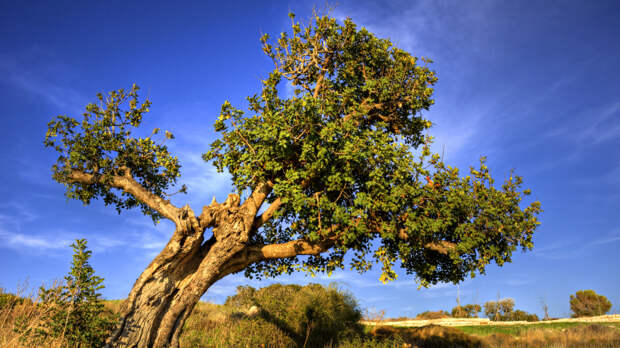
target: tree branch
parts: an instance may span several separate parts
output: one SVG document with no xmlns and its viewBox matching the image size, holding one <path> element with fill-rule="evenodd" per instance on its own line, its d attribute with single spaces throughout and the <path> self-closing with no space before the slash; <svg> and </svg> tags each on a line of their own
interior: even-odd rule
<svg viewBox="0 0 620 348">
<path fill-rule="evenodd" d="M 258 184 L 250 196 L 243 204 L 243 205 L 248 207 L 250 213 L 253 217 L 257 213 L 263 203 L 273 188 L 274 184 L 270 179 L 268 181 Z"/>
<path fill-rule="evenodd" d="M 424 247 L 426 248 L 437 252 L 441 254 L 448 255 L 449 251 L 455 248 L 456 248 L 456 244 L 451 242 L 445 241 L 439 241 L 441 242 L 437 242 L 427 243 Z"/>
<path fill-rule="evenodd" d="M 335 243 L 335 238 L 321 242 L 315 243 L 303 240 L 297 240 L 279 244 L 259 245 L 251 245 L 239 253 L 239 257 L 232 259 L 230 263 L 225 266 L 221 272 L 220 279 L 229 274 L 238 272 L 244 269 L 253 263 L 271 259 L 294 257 L 298 255 L 317 255 L 330 249 Z"/>
<path fill-rule="evenodd" d="M 441 254 L 447 255 L 450 250 L 456 248 L 456 244 L 451 242 L 445 241 L 440 241 L 438 242 L 431 242 L 424 245 L 424 249 L 425 248 L 435 251 Z M 398 232 L 398 237 L 402 240 L 407 241 L 409 238 L 404 229 L 400 229 Z"/>
<path fill-rule="evenodd" d="M 275 212 L 279 209 L 282 204 L 281 199 L 277 198 L 267 209 L 264 213 L 259 216 L 255 218 L 252 229 L 256 230 L 259 228 L 272 217 Z"/>
<path fill-rule="evenodd" d="M 326 251 L 335 245 L 335 239 L 330 239 L 320 242 L 311 242 L 301 239 L 284 243 L 264 245 L 252 245 L 248 247 L 247 252 L 248 264 L 264 260 L 272 259 L 293 257 L 299 255 L 317 255 Z"/>
<path fill-rule="evenodd" d="M 169 219 L 178 225 L 180 222 L 180 214 L 181 210 L 166 200 L 148 191 L 133 178 L 127 170 L 124 176 L 116 175 L 112 176 L 110 186 L 116 188 L 120 189 L 134 196 L 139 201 L 145 204 L 163 216 Z M 100 181 L 95 175 L 75 170 L 72 170 L 68 176 L 70 182 L 90 185 L 91 184 L 100 183 Z"/>
</svg>

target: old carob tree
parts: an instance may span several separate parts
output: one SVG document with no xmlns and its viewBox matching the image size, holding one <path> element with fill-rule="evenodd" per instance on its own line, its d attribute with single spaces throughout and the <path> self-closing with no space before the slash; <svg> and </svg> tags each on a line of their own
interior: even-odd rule
<svg viewBox="0 0 620 348">
<path fill-rule="evenodd" d="M 180 163 L 154 134 L 146 138 L 132 137 L 132 129 L 139 126 L 150 107 L 150 101 L 139 102 L 137 87 L 98 96 L 100 104 L 89 104 L 81 120 L 59 115 L 50 123 L 44 144 L 61 154 L 53 168 L 53 178 L 66 186 L 66 196 L 86 203 L 99 198 L 119 211 L 136 207 L 156 221 L 165 217 L 177 226 L 166 246 L 137 279 L 126 301 L 116 332 L 108 339 L 111 347 L 151 347 L 178 346 L 182 325 L 201 296 L 219 279 L 242 270 L 249 276 L 274 276 L 295 271 L 326 272 L 345 267 L 345 254 L 352 268 L 363 273 L 375 263 L 382 265 L 382 282 L 395 279 L 394 264 L 414 275 L 423 286 L 441 281 L 457 282 L 484 269 L 492 260 L 499 265 L 510 261 L 513 250 L 530 248 L 541 204 L 519 205 L 528 190 L 521 191 L 522 178 L 511 175 L 500 188 L 495 186 L 483 159 L 465 178 L 430 151 L 431 137 L 424 133 L 432 125 L 420 113 L 432 105 L 432 87 L 437 80 L 426 59 L 418 59 L 347 20 L 341 23 L 327 16 L 314 16 L 306 27 L 292 17 L 292 30 L 272 40 L 268 35 L 262 36 L 263 50 L 276 66 L 263 83 L 262 91 L 250 98 L 247 114 L 225 101 L 214 129 L 221 134 L 202 157 L 222 172 L 230 172 L 235 189 L 222 204 L 214 200 L 199 212 L 173 205 L 166 197 L 180 175 Z M 294 95 L 284 98 L 279 90 L 286 83 L 293 85 Z M 167 131 L 162 137 L 173 138 Z"/>
</svg>

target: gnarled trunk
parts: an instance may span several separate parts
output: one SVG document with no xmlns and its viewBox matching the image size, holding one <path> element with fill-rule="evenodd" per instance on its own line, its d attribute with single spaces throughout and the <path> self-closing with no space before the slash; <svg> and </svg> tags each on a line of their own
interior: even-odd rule
<svg viewBox="0 0 620 348">
<path fill-rule="evenodd" d="M 248 232 L 251 225 L 237 209 L 230 210 L 230 206 L 222 206 L 221 211 L 225 214 L 220 214 L 213 229 L 213 237 L 203 244 L 203 234 L 205 229 L 195 217 L 189 208 L 184 209 L 184 224 L 178 225 L 175 233 L 164 249 L 138 278 L 123 306 L 120 323 L 105 347 L 178 347 L 180 335 L 185 321 L 201 297 L 214 282 L 231 273 L 231 264 L 237 264 L 239 256 L 246 247 Z"/>
</svg>

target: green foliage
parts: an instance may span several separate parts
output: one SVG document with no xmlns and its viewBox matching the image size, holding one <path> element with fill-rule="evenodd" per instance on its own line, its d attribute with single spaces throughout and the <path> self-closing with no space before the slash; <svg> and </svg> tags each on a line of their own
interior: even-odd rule
<svg viewBox="0 0 620 348">
<path fill-rule="evenodd" d="M 2 288 L 0 288 L 0 310 L 11 310 L 16 306 L 24 303 L 25 302 L 31 303 L 32 301 L 28 298 L 24 298 L 14 294 L 8 293 Z"/>
<path fill-rule="evenodd" d="M 515 303 L 513 298 L 506 298 L 496 301 L 489 301 L 484 304 L 484 312 L 487 317 L 492 320 L 501 321 L 505 321 L 510 320 L 511 313 L 513 312 Z"/>
<path fill-rule="evenodd" d="M 458 169 L 447 165 L 430 150 L 432 139 L 426 132 L 433 124 L 421 114 L 433 104 L 432 93 L 437 77 L 429 67 L 431 60 L 415 57 L 356 25 L 349 18 L 339 23 L 335 18 L 315 15 L 305 27 L 291 15 L 291 30 L 274 39 L 265 34 L 261 39 L 265 53 L 276 67 L 262 82 L 262 91 L 249 97 L 248 115 L 226 100 L 214 125 L 220 136 L 203 156 L 221 172 L 230 172 L 236 191 L 245 196 L 260 184 L 268 183 L 272 188 L 266 203 L 281 202 L 272 219 L 251 234 L 249 243 L 262 245 L 302 239 L 311 242 L 328 242 L 334 245 L 329 252 L 301 258 L 293 257 L 266 260 L 252 264 L 245 270 L 248 277 L 274 276 L 299 270 L 311 273 L 328 272 L 344 267 L 345 254 L 350 254 L 350 267 L 362 273 L 377 263 L 382 267 L 381 281 L 396 279 L 395 264 L 416 276 L 422 286 L 444 282 L 458 282 L 483 271 L 490 262 L 500 265 L 511 261 L 513 251 L 532 249 L 532 236 L 539 223 L 540 203 L 536 201 L 526 205 L 521 202 L 531 191 L 522 189 L 522 178 L 511 173 L 502 186 L 496 186 L 484 158 L 462 178 Z M 146 138 L 132 136 L 132 127 L 138 127 L 150 106 L 150 101 L 139 104 L 136 85 L 128 92 L 121 90 L 98 96 L 99 104 L 89 104 L 81 121 L 67 116 L 58 116 L 50 123 L 44 143 L 61 154 L 53 168 L 53 178 L 67 187 L 66 196 L 87 203 L 96 197 L 120 210 L 137 207 L 157 221 L 162 216 L 142 198 L 129 191 L 118 192 L 114 180 L 135 180 L 141 188 L 163 200 L 167 190 L 176 183 L 180 166 L 162 142 L 173 137 L 168 131 L 160 143 L 153 140 L 159 129 Z M 295 92 L 290 96 L 283 96 L 280 89 L 283 83 L 291 83 Z"/>
<path fill-rule="evenodd" d="M 238 287 L 237 294 L 227 299 L 225 306 L 245 311 L 252 306 L 257 306 L 260 310 L 260 318 L 274 324 L 301 346 L 316 347 L 321 347 L 329 343 L 334 343 L 342 338 L 351 336 L 359 333 L 361 329 L 358 322 L 361 318 L 361 313 L 354 298 L 349 294 L 333 286 L 325 287 L 318 284 L 311 284 L 304 286 L 275 284 L 258 290 L 251 287 Z"/>
<path fill-rule="evenodd" d="M 102 198 L 106 205 L 113 205 L 119 211 L 137 207 L 156 221 L 162 216 L 132 195 L 111 190 L 113 176 L 130 176 L 151 193 L 163 197 L 167 189 L 176 182 L 180 167 L 177 157 L 172 156 L 163 142 L 174 138 L 172 134 L 166 131 L 160 144 L 153 139 L 161 132 L 159 128 L 154 129 L 150 136 L 136 138 L 132 136 L 132 128 L 138 127 L 151 104 L 148 100 L 140 104 L 138 98 L 138 88 L 135 84 L 129 91 L 121 90 L 111 92 L 106 96 L 98 94 L 99 105 L 92 103 L 87 106 L 81 122 L 69 116 L 58 116 L 49 123 L 44 144 L 60 153 L 56 163 L 52 168 L 54 180 L 66 185 L 66 197 L 79 200 L 88 205 L 92 199 Z M 95 176 L 95 182 L 87 184 L 71 181 L 70 176 L 74 171 Z"/>
<path fill-rule="evenodd" d="M 454 307 L 451 312 L 451 316 L 457 318 L 478 318 L 478 314 L 482 309 L 481 305 L 475 304 L 466 304 L 468 305 Z"/>
<path fill-rule="evenodd" d="M 593 290 L 581 290 L 570 296 L 570 306 L 572 313 L 572 317 L 594 316 L 603 315 L 609 312 L 612 306 L 611 302 L 604 296 L 596 294 Z"/>
<path fill-rule="evenodd" d="M 522 310 L 516 310 L 510 314 L 510 319 L 508 320 L 515 321 L 525 321 L 534 322 L 539 321 L 539 317 L 535 314 L 531 313 L 528 313 Z"/>
<path fill-rule="evenodd" d="M 515 304 L 513 298 L 507 298 L 496 301 L 489 301 L 484 304 L 484 311 L 486 316 L 490 319 L 496 321 L 539 321 L 538 315 L 528 313 L 522 310 L 515 310 L 514 308 Z"/>
<path fill-rule="evenodd" d="M 180 340 L 181 347 L 269 347 L 296 348 L 298 345 L 295 340 L 282 330 L 275 324 L 266 320 L 259 316 L 253 317 L 249 317 L 242 315 L 236 315 L 222 321 L 214 320 L 205 313 L 198 311 L 194 311 L 185 324 Z"/>
<path fill-rule="evenodd" d="M 388 40 L 378 38 L 363 28 L 359 28 L 348 18 L 341 25 L 333 18 L 315 16 L 307 28 L 293 19 L 291 33 L 283 33 L 276 41 L 265 35 L 262 40 L 264 50 L 277 67 L 263 82 L 262 92 L 248 98 L 250 116 L 225 101 L 214 127 L 221 135 L 202 158 L 212 162 L 220 172 L 228 170 L 239 193 L 249 192 L 262 182 L 274 182 L 268 202 L 279 199 L 284 203 L 273 219 L 252 237 L 254 243 L 279 243 L 301 238 L 311 241 L 335 239 L 336 243 L 330 253 L 299 260 L 295 258 L 272 260 L 252 265 L 245 271 L 248 276 L 275 275 L 301 269 L 312 273 L 343 268 L 345 252 L 353 253 L 351 267 L 361 272 L 368 270 L 374 261 L 382 265 L 382 281 L 389 281 L 397 277 L 391 267 L 398 262 L 409 274 L 416 274 L 423 285 L 444 281 L 460 281 L 468 275 L 483 271 L 491 260 L 500 265 L 511 260 L 511 254 L 520 245 L 524 250 L 532 247 L 532 234 L 538 223 L 536 216 L 541 210 L 538 201 L 523 209 L 519 204 L 529 190 L 519 191 L 523 179 L 513 175 L 497 189 L 483 158 L 479 168 L 471 168 L 468 176 L 460 178 L 458 169 L 447 166 L 430 149 L 432 137 L 423 134 L 432 124 L 420 114 L 433 104 L 432 93 L 437 77 L 427 66 L 430 60 L 416 58 L 397 48 Z M 285 98 L 278 92 L 284 80 L 294 87 L 293 96 Z M 455 246 L 447 252 L 426 247 L 445 242 Z"/>
<path fill-rule="evenodd" d="M 104 307 L 99 291 L 103 288 L 103 278 L 94 275 L 94 271 L 88 262 L 92 252 L 87 249 L 87 243 L 85 239 L 79 239 L 72 245 L 74 252 L 72 266 L 69 274 L 65 278 L 65 284 L 47 289 L 42 286 L 39 290 L 39 294 L 43 325 L 35 334 L 41 336 L 64 337 L 68 346 L 93 347 L 98 347 L 102 346 L 109 332 L 113 328 L 114 322 L 109 316 L 105 314 Z"/>
</svg>

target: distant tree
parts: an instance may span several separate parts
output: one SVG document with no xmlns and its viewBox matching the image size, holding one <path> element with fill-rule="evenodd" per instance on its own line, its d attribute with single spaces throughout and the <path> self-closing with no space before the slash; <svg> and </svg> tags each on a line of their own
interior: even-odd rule
<svg viewBox="0 0 620 348">
<path fill-rule="evenodd" d="M 466 304 L 468 305 L 458 306 L 454 307 L 451 312 L 452 316 L 452 317 L 459 318 L 476 318 L 478 317 L 478 313 L 482 310 L 481 306 L 477 304 Z"/>
<path fill-rule="evenodd" d="M 527 321 L 532 322 L 539 321 L 539 317 L 535 314 L 529 313 L 525 311 L 517 309 L 510 313 L 505 317 L 504 316 L 503 320 L 508 321 Z"/>
<path fill-rule="evenodd" d="M 604 296 L 596 294 L 593 290 L 581 290 L 570 296 L 570 306 L 572 313 L 571 317 L 579 317 L 603 315 L 609 312 L 612 306 L 611 302 Z"/>
<path fill-rule="evenodd" d="M 507 320 L 510 316 L 514 309 L 515 304 L 514 299 L 510 298 L 506 298 L 495 301 L 489 301 L 484 304 L 484 310 L 485 314 L 489 319 L 498 321 Z"/>
<path fill-rule="evenodd" d="M 543 320 L 548 320 L 550 319 L 548 311 L 548 306 L 546 298 L 546 296 L 544 296 L 540 298 L 541 305 L 544 313 L 544 317 Z"/>
<path fill-rule="evenodd" d="M 39 304 L 42 308 L 43 317 L 42 329 L 37 331 L 38 335 L 64 338 L 68 346 L 91 347 L 99 347 L 103 345 L 107 336 L 114 325 L 114 321 L 109 316 L 104 314 L 104 306 L 101 300 L 99 291 L 104 288 L 103 284 L 103 278 L 96 276 L 93 269 L 88 262 L 92 252 L 87 249 L 87 243 L 85 239 L 78 239 L 72 245 L 74 252 L 70 273 L 65 278 L 64 284 L 47 289 L 42 286 L 39 290 Z"/>
<path fill-rule="evenodd" d="M 515 303 L 513 298 L 506 298 L 495 301 L 489 301 L 484 304 L 484 311 L 486 316 L 493 321 L 539 321 L 538 316 L 519 309 L 515 310 Z"/>
<path fill-rule="evenodd" d="M 189 206 L 177 207 L 168 197 L 180 174 L 180 164 L 163 143 L 174 136 L 157 128 L 147 138 L 131 134 L 150 109 L 150 101 L 139 102 L 138 87 L 98 95 L 98 102 L 89 104 L 82 119 L 61 115 L 50 122 L 44 144 L 60 153 L 53 170 L 53 178 L 66 186 L 66 196 L 87 204 L 97 198 L 119 210 L 137 208 L 155 221 L 165 217 L 176 225 L 168 243 L 135 282 L 123 309 L 118 328 L 109 341 L 112 347 L 178 347 L 183 324 L 200 298 L 218 280 L 243 270 L 248 277 L 275 276 L 299 271 L 328 272 L 345 267 L 345 254 L 351 255 L 351 268 L 364 273 L 375 263 L 382 265 L 381 281 L 395 280 L 394 263 L 398 263 L 425 287 L 440 281 L 457 282 L 483 272 L 490 261 L 500 265 L 510 261 L 515 249 L 532 249 L 532 236 L 539 223 L 540 203 L 521 204 L 530 191 L 521 189 L 522 178 L 511 173 L 503 185 L 495 185 L 484 158 L 462 178 L 458 169 L 445 165 L 440 155 L 431 153 L 432 137 L 425 132 L 433 125 L 421 115 L 435 102 L 431 97 L 437 79 L 426 58 L 419 59 L 354 24 L 349 18 L 342 21 L 315 14 L 306 27 L 292 17 L 292 29 L 273 40 L 267 35 L 262 36 L 263 49 L 275 67 L 262 81 L 262 90 L 248 98 L 250 116 L 225 101 L 214 126 L 220 137 L 202 157 L 220 172 L 229 172 L 235 189 L 222 204 L 214 200 L 197 215 Z M 295 91 L 285 99 L 279 90 L 285 80 Z"/>
</svg>

